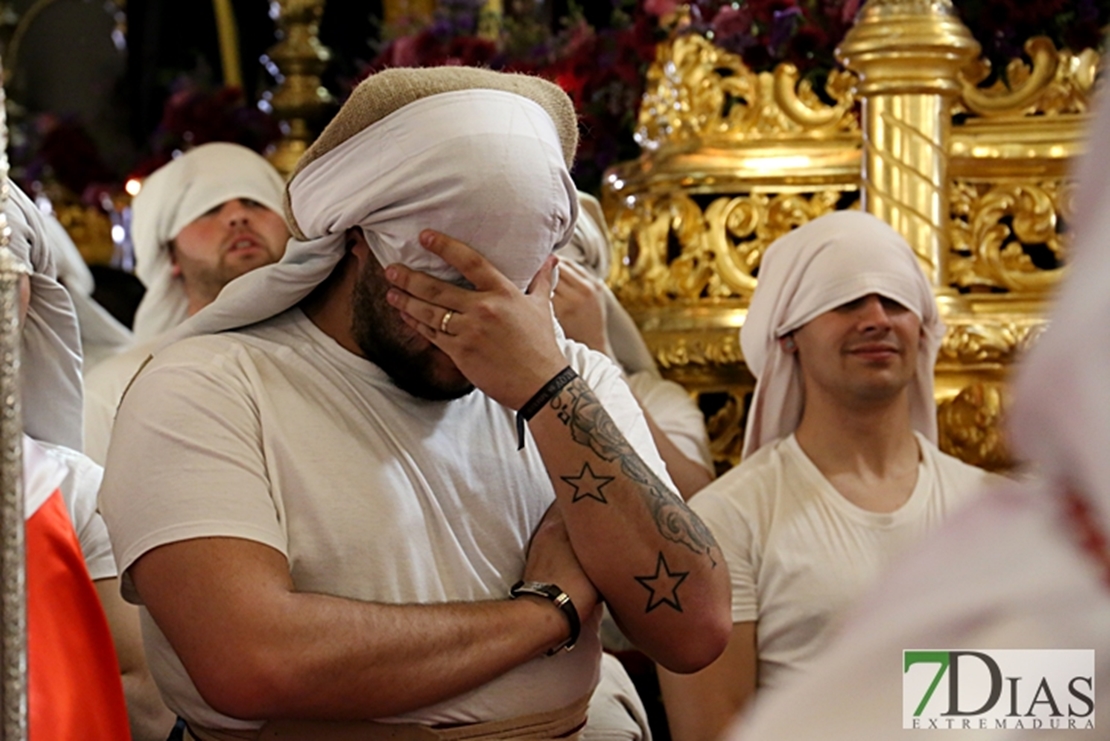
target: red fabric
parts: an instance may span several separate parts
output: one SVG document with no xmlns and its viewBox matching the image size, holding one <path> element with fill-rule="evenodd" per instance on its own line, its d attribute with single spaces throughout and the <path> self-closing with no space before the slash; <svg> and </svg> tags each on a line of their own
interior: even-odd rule
<svg viewBox="0 0 1110 741">
<path fill-rule="evenodd" d="M 26 522 L 28 607 L 29 741 L 129 741 L 130 734 L 118 663 L 107 621 L 82 556 L 81 549 L 59 490 Z"/>
</svg>

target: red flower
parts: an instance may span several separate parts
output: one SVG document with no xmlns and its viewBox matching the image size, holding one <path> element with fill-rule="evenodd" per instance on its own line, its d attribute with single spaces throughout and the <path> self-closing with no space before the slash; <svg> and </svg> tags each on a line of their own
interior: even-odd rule
<svg viewBox="0 0 1110 741">
<path fill-rule="evenodd" d="M 452 40 L 447 49 L 445 64 L 461 66 L 487 66 L 497 54 L 497 46 L 489 39 L 470 37 L 459 37 Z"/>
<path fill-rule="evenodd" d="M 715 34 L 726 37 L 750 34 L 753 20 L 751 11 L 747 8 L 735 9 L 727 5 L 718 12 L 711 23 L 711 27 Z"/>
<path fill-rule="evenodd" d="M 666 17 L 676 12 L 679 4 L 677 0 L 645 0 L 643 7 L 644 12 L 650 15 L 661 18 Z"/>
</svg>

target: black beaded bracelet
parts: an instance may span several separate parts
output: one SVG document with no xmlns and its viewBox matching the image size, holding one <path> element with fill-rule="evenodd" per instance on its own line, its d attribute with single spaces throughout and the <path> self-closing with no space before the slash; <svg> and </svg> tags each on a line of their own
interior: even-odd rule
<svg viewBox="0 0 1110 741">
<path fill-rule="evenodd" d="M 516 415 L 516 425 L 518 437 L 518 450 L 522 450 L 525 443 L 524 433 L 525 423 L 533 417 L 568 384 L 577 377 L 577 373 L 568 365 L 551 379 L 526 402 L 519 410 Z"/>
</svg>

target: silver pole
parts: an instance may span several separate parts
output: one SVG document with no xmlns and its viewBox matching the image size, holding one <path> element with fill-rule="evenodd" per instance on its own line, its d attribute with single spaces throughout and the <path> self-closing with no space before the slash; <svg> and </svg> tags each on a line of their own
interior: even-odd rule
<svg viewBox="0 0 1110 741">
<path fill-rule="evenodd" d="M 27 741 L 28 731 L 27 652 L 27 625 L 23 473 L 20 377 L 20 351 L 21 341 L 19 308 L 20 278 L 27 271 L 8 249 L 11 233 L 6 213 L 10 193 L 8 151 L 4 88 L 0 87 L 0 616 L 2 620 L 2 637 L 0 641 L 0 709 L 0 741 Z"/>
</svg>

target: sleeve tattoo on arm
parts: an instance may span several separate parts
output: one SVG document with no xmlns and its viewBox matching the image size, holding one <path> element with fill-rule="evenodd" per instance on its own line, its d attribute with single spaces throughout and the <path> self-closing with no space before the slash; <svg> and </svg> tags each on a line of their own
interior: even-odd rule
<svg viewBox="0 0 1110 741">
<path fill-rule="evenodd" d="M 561 421 L 568 426 L 575 441 L 591 449 L 598 457 L 607 462 L 618 462 L 623 473 L 644 489 L 644 497 L 660 533 L 665 539 L 684 545 L 695 553 L 707 555 L 715 568 L 716 562 L 712 554 L 717 545 L 709 529 L 686 505 L 682 499 L 674 495 L 636 453 L 584 380 L 577 378 L 569 384 L 550 403 Z M 605 502 L 601 490 L 613 477 L 595 477 L 587 463 L 577 477 L 560 477 L 575 489 L 574 502 L 587 498 Z M 660 568 L 665 567 L 660 554 Z M 673 606 L 679 609 L 676 598 Z"/>
</svg>

